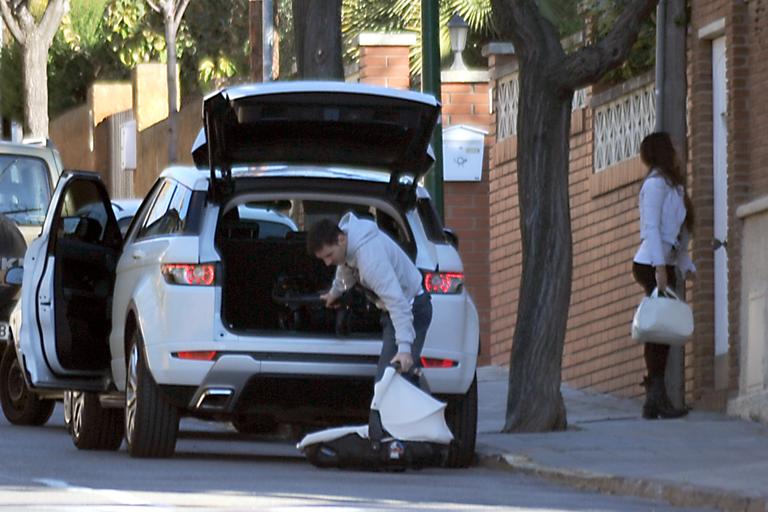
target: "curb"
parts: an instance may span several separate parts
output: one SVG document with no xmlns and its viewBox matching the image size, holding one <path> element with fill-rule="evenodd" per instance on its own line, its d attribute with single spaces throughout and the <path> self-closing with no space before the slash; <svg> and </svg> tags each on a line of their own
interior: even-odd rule
<svg viewBox="0 0 768 512">
<path fill-rule="evenodd" d="M 607 494 L 631 496 L 665 501 L 674 506 L 687 507 L 708 507 L 730 512 L 768 512 L 768 497 L 748 495 L 734 491 L 652 479 L 611 475 L 580 470 L 557 468 L 538 464 L 526 456 L 501 453 L 487 446 L 478 445 L 476 454 L 478 465 L 489 468 L 506 470 L 517 473 L 542 478 L 560 484 L 583 490 L 595 491 Z"/>
</svg>

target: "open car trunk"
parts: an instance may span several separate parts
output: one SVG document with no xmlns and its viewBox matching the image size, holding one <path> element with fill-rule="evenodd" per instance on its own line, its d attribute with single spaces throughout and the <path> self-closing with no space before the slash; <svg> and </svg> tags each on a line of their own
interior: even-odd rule
<svg viewBox="0 0 768 512">
<path fill-rule="evenodd" d="M 228 328 L 236 332 L 266 332 L 270 334 L 305 336 L 348 336 L 358 338 L 381 338 L 380 312 L 359 288 L 348 291 L 340 301 L 343 305 L 337 309 L 326 309 L 318 296 L 330 288 L 335 272 L 335 267 L 326 267 L 322 261 L 306 253 L 306 232 L 289 230 L 283 234 L 265 233 L 264 225 L 259 229 L 258 224 L 225 214 L 220 220 L 215 242 L 221 254 L 223 267 L 222 302 L 222 317 Z"/>
</svg>

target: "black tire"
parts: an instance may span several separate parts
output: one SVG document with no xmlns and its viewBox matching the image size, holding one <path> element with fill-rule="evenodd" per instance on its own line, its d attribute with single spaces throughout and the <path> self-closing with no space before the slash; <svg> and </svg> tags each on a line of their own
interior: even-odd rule
<svg viewBox="0 0 768 512">
<path fill-rule="evenodd" d="M 45 424 L 52 415 L 55 405 L 54 400 L 40 398 L 33 392 L 27 388 L 22 369 L 17 359 L 15 350 L 11 342 L 4 351 L 0 365 L 0 402 L 4 415 L 11 424 L 23 426 L 40 426 Z"/>
<path fill-rule="evenodd" d="M 446 462 L 446 467 L 453 468 L 467 468 L 474 460 L 477 429 L 477 409 L 478 405 L 477 390 L 477 379 L 476 374 L 467 392 L 463 395 L 448 397 L 446 412 L 446 421 L 454 436 L 454 440 L 451 444 Z"/>
<path fill-rule="evenodd" d="M 80 450 L 104 450 L 113 451 L 118 450 L 122 442 L 124 431 L 123 411 L 119 409 L 102 407 L 96 393 L 87 392 L 67 391 L 65 395 L 65 400 L 70 400 L 70 419 L 67 426 L 74 445 Z"/>
<path fill-rule="evenodd" d="M 134 331 L 129 346 L 126 382 L 125 433 L 129 456 L 144 458 L 161 458 L 173 456 L 178 433 L 179 417 L 176 407 L 166 400 L 150 373 L 143 355 L 143 341 L 139 332 Z"/>
</svg>

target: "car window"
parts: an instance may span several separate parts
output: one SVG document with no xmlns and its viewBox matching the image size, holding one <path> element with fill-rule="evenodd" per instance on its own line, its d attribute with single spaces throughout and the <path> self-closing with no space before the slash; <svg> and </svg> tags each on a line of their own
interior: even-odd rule
<svg viewBox="0 0 768 512">
<path fill-rule="evenodd" d="M 0 213 L 4 214 L 20 225 L 42 225 L 44 221 L 51 194 L 50 187 L 49 170 L 44 160 L 38 158 L 13 155 L 0 155 Z"/>
<path fill-rule="evenodd" d="M 417 200 L 416 206 L 419 216 L 424 227 L 425 232 L 429 240 L 436 243 L 446 243 L 446 240 L 443 225 L 433 203 L 428 198 L 421 198 Z"/>
<path fill-rule="evenodd" d="M 61 208 L 55 232 L 55 240 L 72 239 L 87 243 L 101 244 L 106 241 L 110 243 L 117 238 L 114 232 L 117 226 L 112 226 L 111 231 L 109 224 L 110 219 L 102 192 L 95 181 L 84 179 L 76 179 L 65 189 Z"/>
<path fill-rule="evenodd" d="M 186 221 L 189 213 L 189 208 L 192 191 L 184 186 L 167 179 L 159 191 L 153 204 L 137 235 L 137 239 L 185 232 Z"/>
</svg>

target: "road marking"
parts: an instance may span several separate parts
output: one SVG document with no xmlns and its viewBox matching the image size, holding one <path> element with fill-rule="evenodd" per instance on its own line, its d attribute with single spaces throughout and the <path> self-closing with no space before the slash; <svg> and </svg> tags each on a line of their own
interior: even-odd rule
<svg viewBox="0 0 768 512">
<path fill-rule="evenodd" d="M 42 478 L 33 480 L 36 482 L 52 488 L 75 492 L 81 492 L 95 494 L 115 503 L 125 505 L 151 507 L 153 511 L 174 511 L 178 509 L 171 505 L 152 502 L 141 498 L 130 492 L 108 489 L 97 489 L 86 487 L 74 486 L 63 480 Z"/>
</svg>

